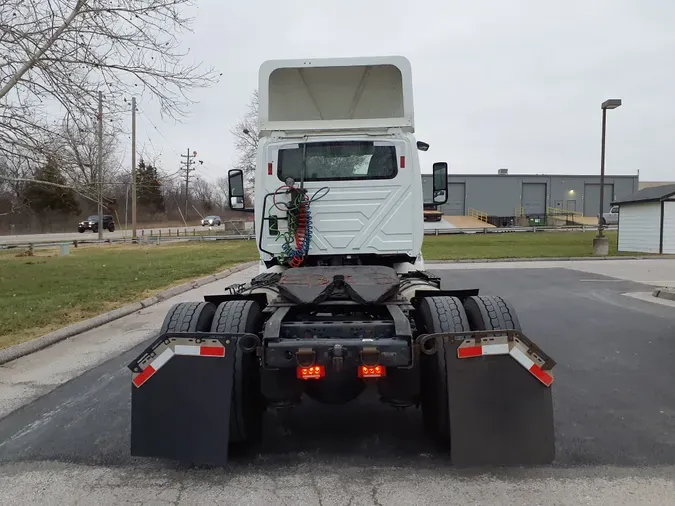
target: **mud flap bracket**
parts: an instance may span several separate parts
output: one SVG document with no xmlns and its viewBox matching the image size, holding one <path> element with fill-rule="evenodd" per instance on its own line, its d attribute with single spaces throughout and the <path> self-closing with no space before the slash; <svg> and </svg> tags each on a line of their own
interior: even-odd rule
<svg viewBox="0 0 675 506">
<path fill-rule="evenodd" d="M 254 340 L 259 340 L 256 335 L 194 332 L 174 332 L 161 335 L 128 366 L 132 373 L 131 396 L 131 456 L 162 458 L 198 465 L 226 465 L 228 458 L 230 411 L 232 394 L 235 347 L 240 345 L 243 352 L 250 352 Z"/>
<path fill-rule="evenodd" d="M 548 465 L 555 459 L 555 448 L 552 391 L 554 361 L 519 331 L 497 330 L 425 335 L 419 345 L 425 354 L 444 353 L 446 367 L 450 432 L 451 458 L 456 467 L 493 466 Z M 424 340 L 436 340 L 434 346 L 425 345 Z"/>
</svg>

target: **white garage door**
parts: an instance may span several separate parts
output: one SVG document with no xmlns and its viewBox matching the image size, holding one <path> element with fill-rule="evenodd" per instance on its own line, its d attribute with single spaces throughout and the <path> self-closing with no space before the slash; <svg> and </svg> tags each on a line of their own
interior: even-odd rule
<svg viewBox="0 0 675 506">
<path fill-rule="evenodd" d="M 618 251 L 629 252 L 659 253 L 660 245 L 660 229 L 661 207 L 660 202 L 653 202 L 649 203 L 640 203 L 624 204 L 619 207 L 619 230 Z"/>
<path fill-rule="evenodd" d="M 675 254 L 675 201 L 664 202 L 664 212 L 663 235 L 663 254 Z"/>
</svg>

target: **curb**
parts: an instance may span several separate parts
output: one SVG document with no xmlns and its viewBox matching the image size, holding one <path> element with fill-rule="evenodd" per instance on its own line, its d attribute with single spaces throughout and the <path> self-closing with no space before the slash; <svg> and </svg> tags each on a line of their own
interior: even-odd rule
<svg viewBox="0 0 675 506">
<path fill-rule="evenodd" d="M 663 288 L 659 289 L 656 289 L 652 294 L 653 297 L 660 298 L 675 301 L 675 289 Z"/>
<path fill-rule="evenodd" d="M 235 273 L 256 265 L 258 262 L 253 261 L 234 266 L 224 271 L 179 285 L 160 292 L 153 296 L 143 300 L 65 327 L 29 341 L 15 345 L 0 351 L 0 366 L 9 362 L 38 351 L 64 340 L 116 320 L 180 294 L 227 277 Z"/>
<path fill-rule="evenodd" d="M 518 262 L 536 262 L 559 261 L 599 261 L 622 260 L 648 260 L 671 259 L 675 259 L 675 256 L 671 255 L 665 256 L 616 256 L 596 257 L 592 256 L 586 257 L 552 257 L 522 258 L 501 258 L 479 259 L 462 259 L 440 260 L 424 260 L 425 265 L 455 263 L 495 263 Z"/>
</svg>

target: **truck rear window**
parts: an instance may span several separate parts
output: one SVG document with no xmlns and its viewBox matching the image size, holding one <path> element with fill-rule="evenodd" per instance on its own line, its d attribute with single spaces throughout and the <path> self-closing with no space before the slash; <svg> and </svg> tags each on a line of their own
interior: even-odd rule
<svg viewBox="0 0 675 506">
<path fill-rule="evenodd" d="M 297 147 L 279 150 L 277 175 L 283 182 L 290 176 L 296 181 L 300 181 L 303 167 L 303 151 L 306 157 L 306 171 L 304 175 L 304 181 L 390 179 L 395 177 L 397 173 L 396 151 L 394 146 L 376 146 L 371 142 L 314 142 L 302 144 Z"/>
</svg>

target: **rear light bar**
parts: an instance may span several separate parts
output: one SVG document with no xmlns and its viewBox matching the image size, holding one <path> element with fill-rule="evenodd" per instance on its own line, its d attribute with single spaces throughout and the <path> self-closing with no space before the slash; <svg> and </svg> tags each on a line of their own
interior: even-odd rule
<svg viewBox="0 0 675 506">
<path fill-rule="evenodd" d="M 325 367 L 321 365 L 316 365 L 309 367 L 297 367 L 297 377 L 303 380 L 316 379 L 320 379 L 325 377 Z"/>
<path fill-rule="evenodd" d="M 359 366 L 358 371 L 358 378 L 378 378 L 386 376 L 386 366 L 376 365 L 378 366 Z"/>
</svg>

